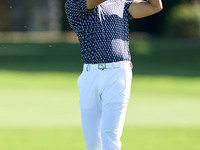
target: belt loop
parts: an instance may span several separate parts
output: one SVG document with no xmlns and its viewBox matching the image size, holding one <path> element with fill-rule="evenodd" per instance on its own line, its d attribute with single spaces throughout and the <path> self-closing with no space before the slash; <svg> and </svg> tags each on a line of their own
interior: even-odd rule
<svg viewBox="0 0 200 150">
<path fill-rule="evenodd" d="M 89 70 L 89 64 L 87 64 L 86 69 L 87 73 Z"/>
<path fill-rule="evenodd" d="M 131 61 L 130 63 L 131 69 L 135 68 L 134 67 L 133 63 Z"/>
</svg>

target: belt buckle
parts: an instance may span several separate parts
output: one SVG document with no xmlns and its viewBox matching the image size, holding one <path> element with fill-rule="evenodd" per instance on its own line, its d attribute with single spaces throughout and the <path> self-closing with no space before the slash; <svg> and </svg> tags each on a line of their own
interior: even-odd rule
<svg viewBox="0 0 200 150">
<path fill-rule="evenodd" d="M 106 69 L 106 63 L 101 63 L 99 64 L 98 65 L 98 69 L 102 69 L 102 70 Z"/>
</svg>

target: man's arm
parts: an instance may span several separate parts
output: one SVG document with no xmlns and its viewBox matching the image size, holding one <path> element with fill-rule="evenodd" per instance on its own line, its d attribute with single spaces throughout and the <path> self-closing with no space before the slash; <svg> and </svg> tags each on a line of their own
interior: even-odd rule
<svg viewBox="0 0 200 150">
<path fill-rule="evenodd" d="M 162 10 L 163 9 L 162 2 L 161 0 L 149 0 L 145 1 L 139 0 L 134 0 L 130 6 L 128 10 L 131 15 L 135 18 L 142 18 L 148 16 L 149 16 L 158 12 Z"/>
<path fill-rule="evenodd" d="M 94 8 L 101 3 L 107 0 L 87 0 L 87 10 L 90 10 Z"/>
</svg>

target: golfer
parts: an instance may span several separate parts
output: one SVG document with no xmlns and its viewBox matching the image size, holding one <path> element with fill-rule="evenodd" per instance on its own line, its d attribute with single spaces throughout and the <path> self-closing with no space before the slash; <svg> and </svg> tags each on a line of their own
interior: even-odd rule
<svg viewBox="0 0 200 150">
<path fill-rule="evenodd" d="M 84 135 L 86 146 L 88 150 L 121 150 L 121 145 L 120 138 L 121 138 L 127 107 L 130 96 L 130 92 L 132 77 L 132 67 L 131 58 L 129 50 L 129 30 L 128 19 L 135 18 L 140 18 L 148 16 L 158 12 L 162 9 L 162 4 L 161 0 L 149 0 L 145 1 L 137 0 L 133 1 L 119 0 L 66 0 L 65 9 L 68 19 L 68 21 L 71 27 L 77 34 L 80 44 L 83 63 L 83 70 L 77 81 L 79 89 L 81 115 L 83 135 Z"/>
</svg>

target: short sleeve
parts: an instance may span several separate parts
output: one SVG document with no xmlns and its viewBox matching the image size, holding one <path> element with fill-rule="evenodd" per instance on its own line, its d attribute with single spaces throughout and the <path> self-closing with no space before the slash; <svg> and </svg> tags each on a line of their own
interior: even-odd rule
<svg viewBox="0 0 200 150">
<path fill-rule="evenodd" d="M 65 4 L 65 10 L 68 20 L 69 24 L 74 31 L 76 32 L 80 31 L 81 27 L 81 20 L 83 17 L 85 12 L 87 12 L 86 0 L 67 0 L 67 2 Z"/>
<path fill-rule="evenodd" d="M 87 11 L 86 0 L 67 0 L 67 2 L 65 4 L 65 11 L 68 18 L 69 19 L 74 19 L 72 18 L 76 19 L 80 17 Z"/>
<path fill-rule="evenodd" d="M 128 0 L 123 0 L 123 1 L 125 4 L 125 11 L 127 11 L 128 13 L 128 18 L 129 20 L 134 19 L 133 17 L 128 11 L 129 8 L 133 1 L 131 0 L 132 1 Z"/>
</svg>

